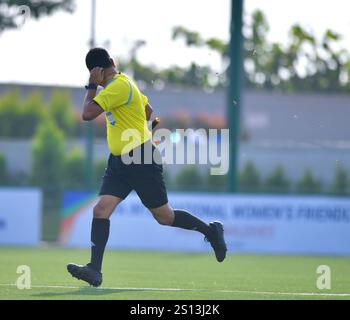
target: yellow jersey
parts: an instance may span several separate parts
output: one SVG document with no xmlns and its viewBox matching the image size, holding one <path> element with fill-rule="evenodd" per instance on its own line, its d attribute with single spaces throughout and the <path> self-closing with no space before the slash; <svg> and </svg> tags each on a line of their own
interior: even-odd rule
<svg viewBox="0 0 350 320">
<path fill-rule="evenodd" d="M 144 143 L 152 138 L 152 134 L 148 128 L 146 116 L 146 106 L 148 103 L 148 98 L 141 93 L 134 81 L 122 73 L 118 73 L 114 77 L 97 95 L 93 100 L 105 111 L 107 130 L 107 139 L 109 150 L 114 155 L 120 155 L 128 153 L 135 148 Z"/>
</svg>

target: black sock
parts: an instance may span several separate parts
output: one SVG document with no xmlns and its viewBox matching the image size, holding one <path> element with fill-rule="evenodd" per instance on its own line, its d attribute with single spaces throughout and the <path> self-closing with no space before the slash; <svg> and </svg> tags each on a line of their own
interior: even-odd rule
<svg viewBox="0 0 350 320">
<path fill-rule="evenodd" d="M 105 248 L 109 237 L 110 221 L 106 219 L 96 219 L 94 218 L 92 222 L 91 235 L 91 261 L 89 265 L 97 271 L 101 271 L 102 266 L 102 262 Z"/>
<path fill-rule="evenodd" d="M 192 230 L 200 232 L 208 238 L 212 237 L 212 230 L 209 226 L 209 225 L 204 222 L 196 217 L 192 215 L 188 212 L 183 210 L 174 210 L 175 215 L 175 219 L 173 224 L 172 227 L 180 228 L 188 230 Z"/>
</svg>

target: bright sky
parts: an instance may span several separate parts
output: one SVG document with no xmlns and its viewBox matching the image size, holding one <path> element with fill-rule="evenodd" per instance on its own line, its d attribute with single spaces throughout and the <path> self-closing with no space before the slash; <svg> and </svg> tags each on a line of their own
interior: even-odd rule
<svg viewBox="0 0 350 320">
<path fill-rule="evenodd" d="M 109 43 L 108 48 L 114 57 L 126 57 L 134 40 L 146 40 L 147 45 L 139 51 L 139 57 L 142 62 L 162 67 L 173 65 L 185 66 L 194 61 L 203 64 L 208 64 L 221 72 L 220 58 L 206 50 L 192 49 L 185 48 L 181 41 L 171 41 L 171 31 L 174 26 L 181 25 L 189 29 L 198 31 L 205 37 L 218 37 L 228 41 L 229 36 L 230 0 L 129 0 L 125 1 L 115 0 L 97 0 L 97 44 L 103 46 Z M 0 82 L 5 82 L 70 85 L 79 86 L 84 85 L 88 75 L 84 63 L 84 58 L 87 51 L 90 34 L 90 0 L 76 0 L 76 10 L 74 14 L 58 13 L 53 16 L 36 21 L 28 20 L 20 30 L 6 31 L 0 35 Z M 350 1 L 346 0 L 245 0 L 245 13 L 248 14 L 257 8 L 262 9 L 267 16 L 271 29 L 269 37 L 272 41 L 286 42 L 287 32 L 291 25 L 297 22 L 315 31 L 316 34 L 321 34 L 325 29 L 330 28 L 344 35 L 346 41 L 350 44 Z"/>
</svg>

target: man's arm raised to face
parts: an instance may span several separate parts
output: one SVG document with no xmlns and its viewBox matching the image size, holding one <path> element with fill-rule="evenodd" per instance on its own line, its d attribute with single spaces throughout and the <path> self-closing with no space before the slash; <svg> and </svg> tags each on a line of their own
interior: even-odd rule
<svg viewBox="0 0 350 320">
<path fill-rule="evenodd" d="M 101 114 L 105 111 L 92 99 L 94 99 L 96 95 L 97 89 L 88 89 L 84 100 L 82 118 L 85 121 L 91 121 L 95 119 Z M 89 84 L 93 83 L 97 86 L 101 84 L 103 80 L 103 68 L 97 68 L 99 67 L 95 68 L 91 71 L 90 75 Z"/>
</svg>

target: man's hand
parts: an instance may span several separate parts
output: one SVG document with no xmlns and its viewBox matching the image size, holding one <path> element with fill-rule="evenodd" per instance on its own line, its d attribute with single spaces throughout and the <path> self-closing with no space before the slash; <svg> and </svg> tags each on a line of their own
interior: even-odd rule
<svg viewBox="0 0 350 320">
<path fill-rule="evenodd" d="M 87 90 L 84 102 L 82 117 L 83 121 L 89 121 L 93 120 L 99 116 L 104 111 L 94 100 L 97 90 L 95 89 L 89 89 L 91 90 Z M 97 86 L 102 84 L 103 83 L 104 75 L 104 69 L 99 67 L 95 67 L 97 68 L 92 69 L 90 73 L 89 83 L 92 83 L 97 85 Z"/>
<path fill-rule="evenodd" d="M 100 67 L 95 67 L 97 68 L 92 69 L 90 73 L 89 83 L 93 83 L 97 85 L 101 85 L 103 81 L 104 77 L 104 69 Z"/>
</svg>

